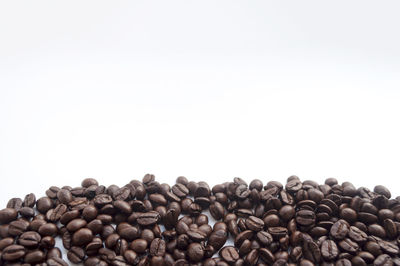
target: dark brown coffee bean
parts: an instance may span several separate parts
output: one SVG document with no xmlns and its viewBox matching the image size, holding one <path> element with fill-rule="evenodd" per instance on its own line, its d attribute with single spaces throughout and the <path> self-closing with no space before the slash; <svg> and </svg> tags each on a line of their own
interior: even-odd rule
<svg viewBox="0 0 400 266">
<path fill-rule="evenodd" d="M 309 226 L 314 224 L 316 219 L 315 213 L 313 211 L 309 210 L 302 209 L 296 213 L 296 222 L 301 225 L 305 226 Z"/>
<path fill-rule="evenodd" d="M 45 253 L 43 251 L 39 250 L 35 250 L 27 253 L 24 258 L 24 262 L 29 263 L 32 265 L 33 264 L 39 263 L 44 261 L 45 259 Z"/>
<path fill-rule="evenodd" d="M 77 210 L 71 210 L 73 211 L 68 211 L 63 214 L 60 218 L 60 223 L 65 225 L 71 221 L 72 220 L 79 217 L 80 216 L 80 212 Z"/>
<path fill-rule="evenodd" d="M 28 229 L 30 223 L 25 220 L 19 219 L 21 220 L 12 221 L 9 225 L 9 234 L 13 236 L 19 236 Z"/>
<path fill-rule="evenodd" d="M 353 254 L 357 252 L 359 248 L 358 244 L 350 239 L 349 238 L 345 238 L 345 239 L 339 242 L 339 244 L 340 248 L 349 253 Z"/>
<path fill-rule="evenodd" d="M 330 235 L 334 238 L 338 240 L 343 239 L 345 238 L 349 231 L 349 224 L 344 220 L 339 220 L 333 224 L 330 231 Z"/>
<path fill-rule="evenodd" d="M 58 222 L 61 217 L 67 210 L 67 206 L 64 204 L 59 204 L 54 209 L 50 209 L 46 214 L 46 217 L 48 221 L 53 222 Z"/>
<path fill-rule="evenodd" d="M 138 224 L 142 225 L 143 226 L 147 226 L 152 225 L 158 222 L 158 221 L 160 217 L 159 213 L 154 211 L 149 211 L 151 212 L 141 213 L 137 219 Z"/>
<path fill-rule="evenodd" d="M 209 208 L 211 214 L 214 219 L 219 220 L 224 216 L 224 208 L 222 204 L 218 202 L 214 202 L 216 203 L 211 204 Z"/>
<path fill-rule="evenodd" d="M 225 243 L 227 241 L 228 235 L 227 231 L 225 230 L 217 230 L 212 232 L 208 240 L 208 244 L 212 246 L 215 250 L 219 250 Z M 235 240 L 237 238 L 236 236 Z"/>
<path fill-rule="evenodd" d="M 250 253 L 247 254 L 244 260 L 245 260 L 245 264 L 248 265 L 256 265 L 259 256 L 258 251 L 257 249 L 253 249 Z"/>
<path fill-rule="evenodd" d="M 87 244 L 91 242 L 93 238 L 93 234 L 91 230 L 86 228 L 82 228 L 72 234 L 72 243 L 77 246 L 82 246 Z"/>
<path fill-rule="evenodd" d="M 34 194 L 32 193 L 28 194 L 27 194 L 24 199 L 23 204 L 24 207 L 30 207 L 30 208 L 34 207 L 34 206 L 36 202 L 36 198 Z"/>
<path fill-rule="evenodd" d="M 6 207 L 8 208 L 12 208 L 16 210 L 17 211 L 18 211 L 22 208 L 23 204 L 23 202 L 21 198 L 11 198 L 8 202 Z"/>
<path fill-rule="evenodd" d="M 335 242 L 331 240 L 324 240 L 326 241 L 322 242 L 321 249 L 321 254 L 324 259 L 329 261 L 333 260 L 338 256 L 339 252 L 339 250 Z"/>
<path fill-rule="evenodd" d="M 182 198 L 186 197 L 189 193 L 189 189 L 183 184 L 179 183 L 172 186 L 172 192 L 177 196 L 181 198 Z"/>
<path fill-rule="evenodd" d="M 2 259 L 8 261 L 14 261 L 19 259 L 23 257 L 26 253 L 25 249 L 22 245 L 12 245 L 8 246 L 2 250 Z"/>
<path fill-rule="evenodd" d="M 56 225 L 52 223 L 46 223 L 42 225 L 41 225 L 38 230 L 38 233 L 43 236 L 54 236 L 58 231 L 58 229 Z"/>
<path fill-rule="evenodd" d="M 152 256 L 164 256 L 165 254 L 166 244 L 165 246 L 165 241 L 159 238 L 155 238 L 151 243 L 149 251 Z"/>
<path fill-rule="evenodd" d="M 274 263 L 275 259 L 275 257 L 274 255 L 269 249 L 265 248 L 260 248 L 258 251 L 259 255 L 263 261 L 270 265 Z"/>
<path fill-rule="evenodd" d="M 125 201 L 121 200 L 118 200 L 114 201 L 113 205 L 119 210 L 123 213 L 126 214 L 130 214 L 132 213 L 132 209 L 129 203 Z"/>
<path fill-rule="evenodd" d="M 138 253 L 144 253 L 146 251 L 148 244 L 146 240 L 142 239 L 137 239 L 131 242 L 133 243 L 130 244 L 130 248 L 134 251 Z"/>
<path fill-rule="evenodd" d="M 391 239 L 395 238 L 398 234 L 398 229 L 394 221 L 390 219 L 385 219 L 383 223 L 385 232 L 386 232 L 386 235 Z"/>
<path fill-rule="evenodd" d="M 374 192 L 378 194 L 382 195 L 389 199 L 391 198 L 391 194 L 389 190 L 385 187 L 381 185 L 378 185 L 374 187 Z"/>
<path fill-rule="evenodd" d="M 254 216 L 250 216 L 245 220 L 246 226 L 249 229 L 257 232 L 262 230 L 264 227 L 264 223 L 261 219 Z"/>
<path fill-rule="evenodd" d="M 85 256 L 85 252 L 82 248 L 75 246 L 74 246 L 67 252 L 67 256 L 70 261 L 77 264 L 82 262 Z"/>
<path fill-rule="evenodd" d="M 273 238 L 278 239 L 279 239 L 286 236 L 288 232 L 287 228 L 281 227 L 270 227 L 269 229 L 268 227 L 268 231 L 272 236 Z"/>
<path fill-rule="evenodd" d="M 221 249 L 219 253 L 220 255 L 227 263 L 232 264 L 238 260 L 239 258 L 239 254 L 236 248 L 232 246 L 225 246 L 225 247 Z"/>
<path fill-rule="evenodd" d="M 12 208 L 7 208 L 0 210 L 0 224 L 5 224 L 10 222 L 16 219 L 18 215 L 18 213 L 16 209 Z"/>
<path fill-rule="evenodd" d="M 52 249 L 55 245 L 55 239 L 53 237 L 49 236 L 46 236 L 42 238 L 40 244 L 40 248 L 43 249 L 48 249 L 46 250 Z"/>
<path fill-rule="evenodd" d="M 19 236 L 18 243 L 23 246 L 29 248 L 37 248 L 41 240 L 41 237 L 39 233 L 33 231 L 29 231 L 27 232 L 26 232 Z"/>
<path fill-rule="evenodd" d="M 12 245 L 14 243 L 14 239 L 10 237 L 6 237 L 8 238 L 4 238 L 0 240 L 0 251 L 1 251 L 6 247 Z"/>
<path fill-rule="evenodd" d="M 74 219 L 67 224 L 66 227 L 68 231 L 73 232 L 74 232 L 86 226 L 87 224 L 87 223 L 84 219 L 80 219 L 76 218 L 78 219 Z"/>
<path fill-rule="evenodd" d="M 393 265 L 393 263 L 392 259 L 389 255 L 385 254 L 382 254 L 375 259 L 373 263 L 374 266 L 389 266 Z"/>
</svg>

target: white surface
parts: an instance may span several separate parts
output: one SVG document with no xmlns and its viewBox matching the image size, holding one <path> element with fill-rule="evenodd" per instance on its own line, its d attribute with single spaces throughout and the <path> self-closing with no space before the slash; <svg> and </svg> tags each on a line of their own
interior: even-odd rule
<svg viewBox="0 0 400 266">
<path fill-rule="evenodd" d="M 103 184 L 124 184 L 149 172 L 155 174 L 159 181 L 171 183 L 181 174 L 193 180 L 204 180 L 214 184 L 239 176 L 249 181 L 253 178 L 285 181 L 289 175 L 296 174 L 303 179 L 313 179 L 321 182 L 331 176 L 371 188 L 378 183 L 390 187 L 394 195 L 399 195 L 400 107 L 400 22 L 399 1 L 212 1 L 106 1 L 0 1 L 0 177 L 3 183 L 0 187 L 0 204 L 4 207 L 9 198 L 33 192 L 40 197 L 50 185 L 65 185 L 78 186 L 84 177 L 95 177 Z"/>
</svg>

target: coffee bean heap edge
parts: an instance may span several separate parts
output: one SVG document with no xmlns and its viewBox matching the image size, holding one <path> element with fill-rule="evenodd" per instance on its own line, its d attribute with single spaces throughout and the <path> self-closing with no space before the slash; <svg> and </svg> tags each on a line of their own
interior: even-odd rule
<svg viewBox="0 0 400 266">
<path fill-rule="evenodd" d="M 61 237 L 68 259 L 74 263 L 82 263 L 87 266 L 96 265 L 178 265 L 220 265 L 400 265 L 399 251 L 400 239 L 400 197 L 392 199 L 389 189 L 379 185 L 372 191 L 364 187 L 356 188 L 349 181 L 339 185 L 336 179 L 328 177 L 323 185 L 309 180 L 303 182 L 296 176 L 289 177 L 285 186 L 275 180 L 265 184 L 257 178 L 248 185 L 241 177 L 210 188 L 207 183 L 189 181 L 184 177 L 178 177 L 175 185 L 161 184 L 155 180 L 154 175 L 146 174 L 141 181 L 135 180 L 122 187 L 114 185 L 105 187 L 92 178 L 83 179 L 81 187 L 50 187 L 46 192 L 46 196 L 38 199 L 31 192 L 24 199 L 16 198 L 10 199 L 5 209 L 0 210 L 0 265 L 41 265 L 56 266 L 69 265 L 62 258 L 62 251 L 54 245 L 56 237 Z M 206 209 L 217 222 L 210 227 Z M 226 245 L 228 238 L 232 239 L 232 245 Z"/>
</svg>

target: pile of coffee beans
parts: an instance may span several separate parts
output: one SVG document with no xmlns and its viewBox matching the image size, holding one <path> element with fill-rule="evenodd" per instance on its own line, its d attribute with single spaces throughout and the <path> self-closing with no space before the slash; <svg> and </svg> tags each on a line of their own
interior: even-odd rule
<svg viewBox="0 0 400 266">
<path fill-rule="evenodd" d="M 175 185 L 161 184 L 156 181 L 154 175 L 146 174 L 141 181 L 135 180 L 122 187 L 114 185 L 105 187 L 92 178 L 84 179 L 80 187 L 50 187 L 46 192 L 46 196 L 37 199 L 34 194 L 27 194 L 24 199 L 12 198 L 5 209 L 0 210 L 0 265 L 44 265 L 55 266 L 68 265 L 61 249 L 56 246 L 56 238 L 60 237 L 69 262 L 90 265 L 178 265 L 221 265 L 400 265 L 399 251 L 400 239 L 400 197 L 392 199 L 389 189 L 378 185 L 372 191 L 364 187 L 357 188 L 349 182 L 339 183 L 335 178 L 328 178 L 323 185 L 309 180 L 303 182 L 296 176 L 289 177 L 285 185 L 275 181 L 264 183 L 260 180 L 253 180 L 248 184 L 240 178 L 210 187 L 207 183 L 189 181 L 184 177 L 178 177 Z"/>
</svg>

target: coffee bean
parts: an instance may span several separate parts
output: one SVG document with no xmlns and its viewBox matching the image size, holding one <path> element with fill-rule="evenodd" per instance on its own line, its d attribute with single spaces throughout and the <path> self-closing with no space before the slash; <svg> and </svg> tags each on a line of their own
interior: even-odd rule
<svg viewBox="0 0 400 266">
<path fill-rule="evenodd" d="M 9 225 L 9 234 L 13 236 L 19 236 L 28 229 L 30 223 L 25 220 L 19 219 L 21 220 L 12 221 Z"/>
<path fill-rule="evenodd" d="M 87 224 L 86 220 L 82 219 L 80 219 L 76 218 L 69 222 L 66 226 L 67 230 L 71 232 L 74 232 L 86 226 Z"/>
<path fill-rule="evenodd" d="M 147 226 L 152 225 L 156 223 L 157 223 L 160 218 L 160 214 L 154 211 L 149 211 L 151 212 L 141 213 L 137 219 L 138 224 L 142 225 L 143 226 Z"/>
<path fill-rule="evenodd" d="M 239 258 L 239 254 L 236 248 L 232 246 L 225 246 L 225 247 L 221 249 L 219 253 L 220 255 L 227 263 L 232 264 L 238 260 Z"/>
<path fill-rule="evenodd" d="M 93 238 L 93 234 L 91 230 L 86 228 L 81 228 L 72 235 L 72 242 L 74 245 L 81 246 L 85 245 L 91 242 Z"/>
<path fill-rule="evenodd" d="M 151 243 L 150 245 L 150 249 L 149 251 L 152 256 L 164 256 L 166 247 L 165 242 L 165 241 L 159 238 L 155 238 Z"/>
<path fill-rule="evenodd" d="M 217 202 L 211 204 L 209 208 L 211 214 L 214 219 L 219 220 L 224 216 L 224 208 L 221 203 Z"/>
<path fill-rule="evenodd" d="M 285 186 L 279 182 L 269 180 L 264 188 L 261 180 L 253 180 L 249 185 L 242 179 L 236 178 L 232 181 L 210 187 L 207 183 L 190 181 L 180 176 L 174 186 L 157 182 L 154 175 L 147 174 L 142 181 L 134 180 L 123 186 L 112 185 L 106 188 L 93 179 L 85 179 L 80 187 L 50 187 L 46 192 L 47 197 L 36 199 L 35 194 L 28 194 L 24 199 L 14 198 L 7 203 L 7 208 L 0 211 L 0 255 L 5 262 L 17 262 L 44 265 L 67 265 L 61 258 L 61 251 L 55 247 L 55 236 L 60 235 L 70 261 L 92 265 L 244 265 L 400 265 L 400 256 L 398 233 L 400 229 L 400 197 L 391 200 L 390 190 L 382 186 L 376 186 L 373 192 L 364 187 L 357 188 L 350 182 L 338 183 L 336 179 L 330 178 L 322 185 L 310 180 L 302 181 L 296 176 L 289 177 Z M 207 208 L 215 221 L 213 228 L 209 224 L 209 218 L 203 213 Z M 224 246 L 230 233 L 234 238 L 234 246 Z"/>
<path fill-rule="evenodd" d="M 14 244 L 9 246 L 8 246 L 2 250 L 2 259 L 8 261 L 14 261 L 19 259 L 23 257 L 26 253 L 25 249 L 23 246 Z"/>
<path fill-rule="evenodd" d="M 247 228 L 254 231 L 261 231 L 264 227 L 264 221 L 259 218 L 254 216 L 250 216 L 245 220 L 246 226 Z"/>
<path fill-rule="evenodd" d="M 353 254 L 357 252 L 359 248 L 359 245 L 355 242 L 348 238 L 345 238 L 345 239 L 339 242 L 339 246 L 345 251 L 349 253 Z"/>
<path fill-rule="evenodd" d="M 344 239 L 349 231 L 349 224 L 344 220 L 339 220 L 333 224 L 330 231 L 330 235 L 334 238 L 339 240 L 340 239 Z"/>
<path fill-rule="evenodd" d="M 38 233 L 43 236 L 54 236 L 58 231 L 58 229 L 56 225 L 52 223 L 46 223 L 42 225 L 41 225 L 38 230 Z"/>
<path fill-rule="evenodd" d="M 11 198 L 8 202 L 6 207 L 8 208 L 12 208 L 16 210 L 17 211 L 18 211 L 22 208 L 23 204 L 23 203 L 22 199 L 18 198 Z"/>
<path fill-rule="evenodd" d="M 272 238 L 279 239 L 287 235 L 288 231 L 287 228 L 281 227 L 270 227 L 269 229 L 268 227 L 268 232 L 274 237 Z"/>
<path fill-rule="evenodd" d="M 244 260 L 246 265 L 256 265 L 259 256 L 258 251 L 257 249 L 253 249 L 252 251 L 247 254 Z"/>
<path fill-rule="evenodd" d="M 390 256 L 386 254 L 383 254 L 379 256 L 374 260 L 374 263 L 373 261 L 374 266 L 389 266 L 393 265 L 393 262 Z"/>
<path fill-rule="evenodd" d="M 82 262 L 85 256 L 85 252 L 82 248 L 75 246 L 74 246 L 67 252 L 67 256 L 70 261 L 77 264 Z"/>
<path fill-rule="evenodd" d="M 26 263 L 34 264 L 42 262 L 45 260 L 45 255 L 43 251 L 39 250 L 34 250 L 29 252 L 25 255 L 24 260 Z"/>
<path fill-rule="evenodd" d="M 46 214 L 47 219 L 52 222 L 58 222 L 61 217 L 67 210 L 67 206 L 64 204 L 58 204 L 54 209 L 50 209 Z"/>
<path fill-rule="evenodd" d="M 389 199 L 390 197 L 391 199 L 391 194 L 389 190 L 385 187 L 381 185 L 378 185 L 374 187 L 374 192 L 378 194 L 382 195 Z"/>
<path fill-rule="evenodd" d="M 330 261 L 330 260 L 334 260 L 338 255 L 339 254 L 339 250 L 335 242 L 331 240 L 326 240 L 322 243 L 321 248 L 321 254 L 324 259 Z"/>
<path fill-rule="evenodd" d="M 30 207 L 30 208 L 34 207 L 34 206 L 36 202 L 36 198 L 34 194 L 32 193 L 30 193 L 26 195 L 23 202 L 23 206 L 26 207 Z"/>
<path fill-rule="evenodd" d="M 306 259 L 314 263 L 319 263 L 321 259 L 321 252 L 318 246 L 314 241 L 310 240 L 305 240 L 303 244 L 303 254 Z"/>
<path fill-rule="evenodd" d="M 29 232 L 25 232 L 19 237 L 18 242 L 21 245 L 27 248 L 37 248 L 41 240 L 41 237 L 39 233 L 32 231 L 27 231 Z"/>
<path fill-rule="evenodd" d="M 132 211 L 132 209 L 128 202 L 121 200 L 117 200 L 113 202 L 113 205 L 120 211 L 125 214 L 130 214 Z"/>
<path fill-rule="evenodd" d="M 12 208 L 7 208 L 0 210 L 0 224 L 3 224 L 8 223 L 16 219 L 18 215 L 18 213 L 16 209 Z"/>
</svg>

